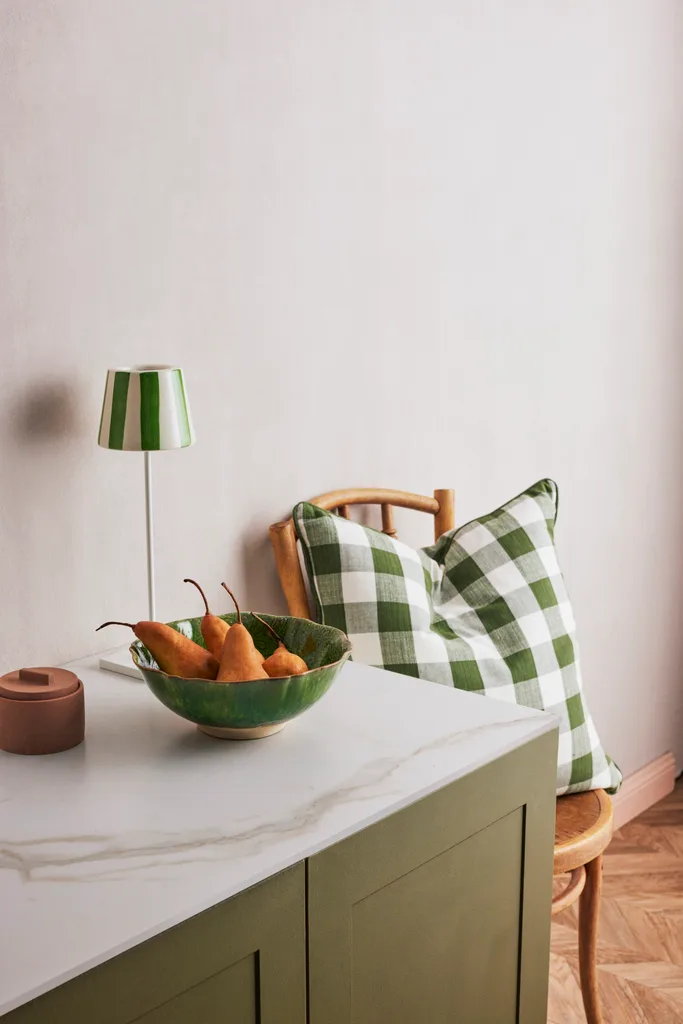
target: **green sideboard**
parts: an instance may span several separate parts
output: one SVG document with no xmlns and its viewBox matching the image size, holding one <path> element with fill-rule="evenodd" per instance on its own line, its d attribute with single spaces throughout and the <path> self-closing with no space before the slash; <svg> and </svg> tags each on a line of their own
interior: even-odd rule
<svg viewBox="0 0 683 1024">
<path fill-rule="evenodd" d="M 265 1024 L 496 1024 L 546 1024 L 552 870 L 556 732 L 548 732 L 267 880 L 104 963 L 2 1017 L 2 1024 Z"/>
</svg>

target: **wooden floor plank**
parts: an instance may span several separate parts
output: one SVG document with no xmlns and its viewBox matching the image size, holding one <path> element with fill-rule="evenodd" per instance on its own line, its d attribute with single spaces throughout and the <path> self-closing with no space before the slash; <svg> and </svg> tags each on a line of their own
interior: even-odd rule
<svg viewBox="0 0 683 1024">
<path fill-rule="evenodd" d="M 606 1024 L 683 1024 L 683 779 L 678 781 L 674 792 L 618 832 L 604 857 L 604 881 L 598 955 L 598 976 Z M 548 1024 L 585 1024 L 578 977 L 577 908 L 573 906 L 553 919 L 553 929 Z"/>
</svg>

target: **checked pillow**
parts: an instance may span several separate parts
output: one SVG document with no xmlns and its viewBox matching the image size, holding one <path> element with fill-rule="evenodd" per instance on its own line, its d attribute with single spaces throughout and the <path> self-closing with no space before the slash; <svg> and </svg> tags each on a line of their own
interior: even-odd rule
<svg viewBox="0 0 683 1024">
<path fill-rule="evenodd" d="M 345 631 L 352 643 L 355 661 L 552 713 L 559 721 L 557 794 L 603 788 L 616 792 L 622 779 L 618 767 L 605 755 L 583 695 L 574 617 L 556 555 L 554 537 L 558 498 L 555 482 L 544 479 L 497 510 L 443 535 L 434 545 L 418 551 L 369 527 L 347 520 L 304 501 L 293 510 L 295 529 L 301 543 L 317 619 Z"/>
</svg>

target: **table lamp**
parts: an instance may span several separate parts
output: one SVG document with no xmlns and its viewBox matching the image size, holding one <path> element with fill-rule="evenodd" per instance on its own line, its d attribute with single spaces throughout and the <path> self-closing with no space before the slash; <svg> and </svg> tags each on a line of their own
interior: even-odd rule
<svg viewBox="0 0 683 1024">
<path fill-rule="evenodd" d="M 195 439 L 181 368 L 164 365 L 146 365 L 107 370 L 107 374 L 98 440 L 101 447 L 117 450 L 144 452 L 148 609 L 149 620 L 155 620 L 155 605 L 151 452 L 172 450 L 191 446 Z M 137 677 L 141 675 L 132 662 L 127 646 L 100 659 L 100 667 Z"/>
</svg>

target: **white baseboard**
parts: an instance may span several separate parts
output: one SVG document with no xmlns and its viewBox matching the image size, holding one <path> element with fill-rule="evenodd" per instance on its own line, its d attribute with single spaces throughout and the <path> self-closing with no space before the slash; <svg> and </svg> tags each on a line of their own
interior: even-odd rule
<svg viewBox="0 0 683 1024">
<path fill-rule="evenodd" d="M 670 793 L 674 788 L 676 773 L 675 759 L 672 753 L 667 752 L 631 775 L 625 778 L 620 790 L 613 799 L 615 823 L 615 830 L 626 824 Z"/>
</svg>

